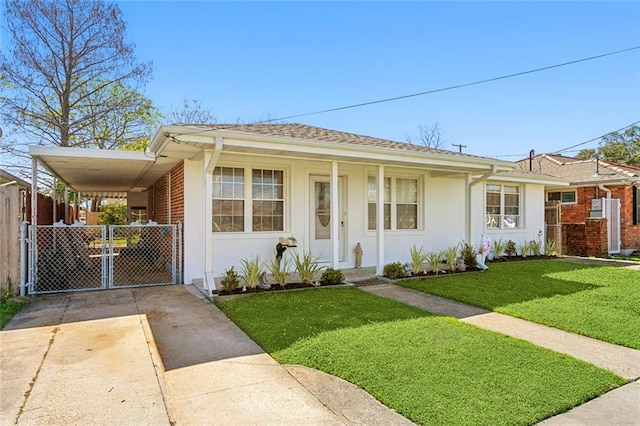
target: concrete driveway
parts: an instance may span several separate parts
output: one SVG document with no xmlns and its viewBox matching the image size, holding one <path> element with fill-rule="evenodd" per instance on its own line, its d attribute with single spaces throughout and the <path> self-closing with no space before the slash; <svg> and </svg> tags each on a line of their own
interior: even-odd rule
<svg viewBox="0 0 640 426">
<path fill-rule="evenodd" d="M 213 305 L 196 297 L 197 291 L 184 286 L 167 286 L 65 294 L 35 297 L 0 333 L 0 424 L 52 424 L 63 425 L 80 424 L 113 425 L 146 424 L 160 425 L 255 424 L 411 424 L 408 420 L 384 406 L 363 391 L 344 381 L 317 371 L 295 366 L 282 366 L 277 363 Z"/>
</svg>

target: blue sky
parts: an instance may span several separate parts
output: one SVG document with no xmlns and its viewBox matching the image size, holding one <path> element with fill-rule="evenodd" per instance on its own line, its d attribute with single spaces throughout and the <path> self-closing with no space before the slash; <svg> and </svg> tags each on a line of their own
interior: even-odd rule
<svg viewBox="0 0 640 426">
<path fill-rule="evenodd" d="M 234 2 L 122 1 L 121 6 L 128 25 L 127 37 L 135 43 L 138 59 L 154 61 L 154 79 L 146 86 L 146 93 L 163 111 L 180 106 L 184 98 L 194 99 L 211 108 L 220 123 L 287 116 L 456 85 L 565 62 L 640 45 L 640 2 Z M 532 149 L 539 153 L 562 149 L 640 120 L 640 49 L 623 54 L 515 78 L 430 95 L 354 109 L 299 118 L 291 121 L 396 140 L 416 131 L 417 125 L 440 122 L 448 141 L 446 149 L 455 149 L 450 143 L 467 144 L 466 153 L 490 156 L 521 155 Z"/>
</svg>

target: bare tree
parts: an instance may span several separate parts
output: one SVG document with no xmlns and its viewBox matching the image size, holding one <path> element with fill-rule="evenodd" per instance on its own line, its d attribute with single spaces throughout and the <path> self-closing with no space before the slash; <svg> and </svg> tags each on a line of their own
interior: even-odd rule
<svg viewBox="0 0 640 426">
<path fill-rule="evenodd" d="M 9 38 L 8 47 L 0 58 L 0 71 L 6 82 L 3 97 L 2 119 L 20 139 L 43 145 L 112 148 L 128 145 L 142 135 L 135 127 L 158 116 L 150 101 L 138 92 L 147 82 L 151 72 L 151 63 L 138 63 L 133 51 L 134 46 L 125 42 L 126 25 L 117 4 L 100 0 L 62 0 L 58 1 L 36 0 L 5 0 L 4 5 L 6 28 Z M 0 145 L 7 152 L 25 151 L 25 147 L 8 140 Z"/>
<path fill-rule="evenodd" d="M 173 123 L 190 124 L 212 124 L 216 122 L 216 120 L 212 112 L 212 109 L 204 107 L 201 102 L 194 99 L 184 99 L 182 107 L 180 110 L 174 109 L 172 108 L 167 115 L 168 120 Z"/>
<path fill-rule="evenodd" d="M 430 125 L 418 125 L 418 135 L 405 134 L 405 142 L 412 144 L 418 144 L 432 148 L 442 149 L 448 140 L 444 136 L 443 131 L 439 122 L 435 122 Z"/>
</svg>

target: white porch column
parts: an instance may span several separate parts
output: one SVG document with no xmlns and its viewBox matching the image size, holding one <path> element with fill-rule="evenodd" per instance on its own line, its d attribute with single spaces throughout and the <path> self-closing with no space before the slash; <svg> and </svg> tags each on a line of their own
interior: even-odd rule
<svg viewBox="0 0 640 426">
<path fill-rule="evenodd" d="M 212 222 L 213 210 L 212 204 L 213 192 L 213 188 L 212 175 L 221 153 L 223 142 L 223 137 L 216 136 L 215 141 L 214 150 L 204 149 L 204 168 L 203 173 L 205 181 L 204 182 L 204 230 L 205 234 L 204 239 L 204 274 L 203 281 L 204 287 L 208 290 L 210 297 L 215 287 L 215 282 L 213 266 L 213 226 Z"/>
<path fill-rule="evenodd" d="M 376 275 L 382 275 L 384 266 L 384 166 L 379 164 L 377 172 L 377 184 L 376 207 L 377 214 L 376 215 L 376 234 L 377 250 Z"/>
<path fill-rule="evenodd" d="M 472 217 L 471 208 L 472 204 L 471 191 L 471 187 L 472 177 L 470 173 L 466 173 L 464 177 L 465 185 L 464 193 L 465 199 L 465 241 L 469 244 L 471 244 L 471 237 Z"/>
<path fill-rule="evenodd" d="M 64 205 L 65 209 L 64 216 L 65 223 L 69 224 L 70 222 L 69 218 L 68 197 L 68 187 L 65 183 L 64 194 Z"/>
<path fill-rule="evenodd" d="M 332 257 L 331 264 L 333 268 L 337 268 L 339 261 L 339 234 L 340 230 L 339 227 L 342 221 L 342 216 L 339 208 L 338 167 L 337 161 L 332 161 L 331 166 L 332 166 L 330 180 L 331 189 L 330 190 L 331 197 L 330 204 L 330 214 L 332 219 L 330 222 L 331 226 L 330 230 L 330 234 L 332 245 Z"/>
</svg>

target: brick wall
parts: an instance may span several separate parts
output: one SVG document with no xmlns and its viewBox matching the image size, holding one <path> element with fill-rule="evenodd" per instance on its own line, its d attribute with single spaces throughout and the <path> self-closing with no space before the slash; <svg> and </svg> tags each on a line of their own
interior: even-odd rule
<svg viewBox="0 0 640 426">
<path fill-rule="evenodd" d="M 621 219 L 621 249 L 636 249 L 640 248 L 640 225 L 633 225 L 633 187 L 629 185 L 606 186 L 611 190 L 611 198 L 620 200 L 621 209 L 620 213 Z M 594 186 L 588 187 L 577 188 L 577 204 L 563 204 L 561 207 L 561 222 L 563 225 L 570 224 L 583 223 L 589 218 L 592 199 L 606 197 L 607 193 Z"/>
<path fill-rule="evenodd" d="M 182 162 L 177 165 L 168 173 L 159 178 L 148 190 L 149 198 L 149 215 L 151 220 L 161 224 L 174 224 L 178 221 L 184 221 L 184 166 Z"/>
<path fill-rule="evenodd" d="M 607 222 L 607 218 L 587 218 L 585 224 L 586 256 L 604 257 L 608 257 L 608 245 Z"/>
<path fill-rule="evenodd" d="M 607 219 L 603 218 L 587 218 L 584 222 L 580 223 L 566 224 L 562 226 L 562 249 L 564 255 L 583 256 L 608 257 Z"/>
<path fill-rule="evenodd" d="M 620 222 L 621 244 L 621 249 L 640 249 L 640 224 L 636 225 L 633 224 L 633 187 L 629 185 L 627 186 L 619 186 L 611 187 L 612 194 L 612 198 L 616 198 L 620 199 Z"/>
<path fill-rule="evenodd" d="M 571 223 L 562 225 L 562 253 L 566 255 L 579 256 L 586 256 L 586 246 L 585 242 L 586 236 L 586 226 L 584 222 L 582 223 Z"/>
</svg>

